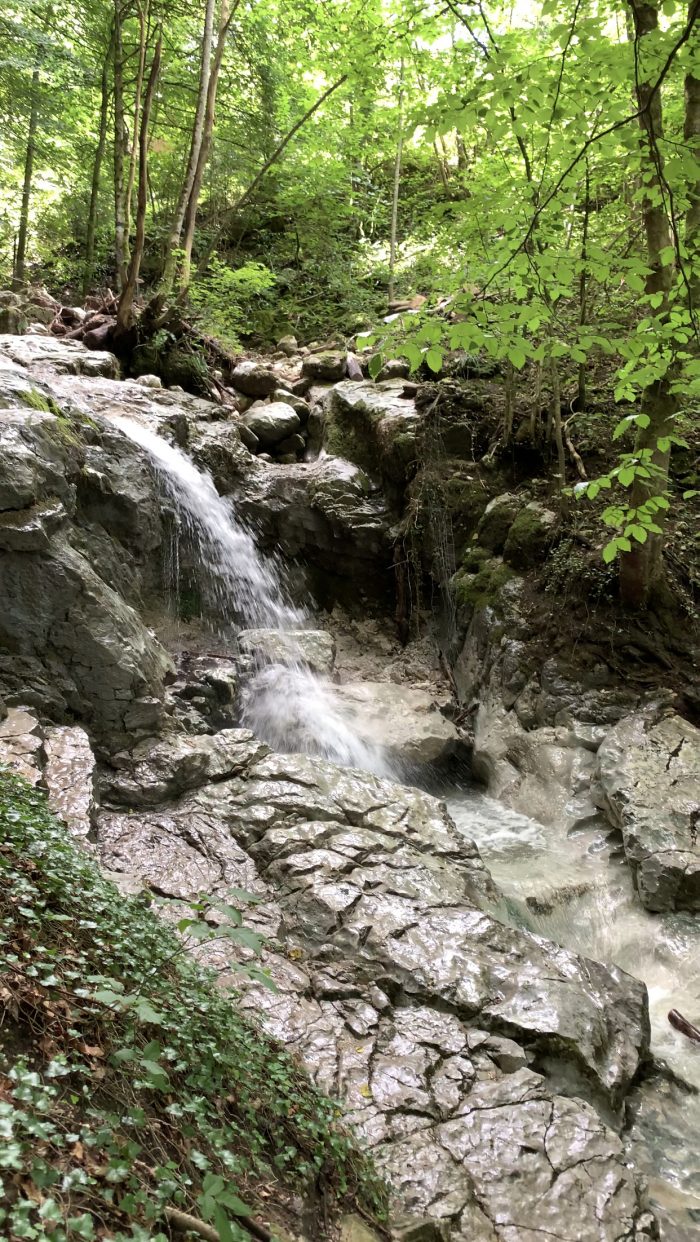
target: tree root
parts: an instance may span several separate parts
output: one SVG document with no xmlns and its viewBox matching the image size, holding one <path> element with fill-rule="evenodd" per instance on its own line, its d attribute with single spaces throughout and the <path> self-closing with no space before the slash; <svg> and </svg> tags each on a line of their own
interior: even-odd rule
<svg viewBox="0 0 700 1242">
<path fill-rule="evenodd" d="M 193 1232 L 210 1242 L 220 1242 L 220 1236 L 218 1230 L 213 1226 L 191 1215 L 173 1207 L 168 1206 L 164 1207 L 164 1215 L 175 1230 L 182 1233 Z M 261 1225 L 249 1217 L 236 1217 L 237 1223 L 260 1242 L 271 1242 L 272 1235 Z"/>
</svg>

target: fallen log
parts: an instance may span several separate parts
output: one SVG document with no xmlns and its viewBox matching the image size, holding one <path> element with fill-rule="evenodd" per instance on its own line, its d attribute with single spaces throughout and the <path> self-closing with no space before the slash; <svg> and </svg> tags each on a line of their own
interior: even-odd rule
<svg viewBox="0 0 700 1242">
<path fill-rule="evenodd" d="M 672 1009 L 668 1014 L 668 1021 L 673 1027 L 688 1038 L 695 1042 L 700 1043 L 700 1029 L 694 1025 L 687 1019 L 676 1009 Z"/>
</svg>

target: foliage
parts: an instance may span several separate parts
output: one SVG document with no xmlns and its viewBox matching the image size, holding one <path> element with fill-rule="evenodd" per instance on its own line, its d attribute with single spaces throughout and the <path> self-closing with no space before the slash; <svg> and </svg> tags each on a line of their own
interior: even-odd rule
<svg viewBox="0 0 700 1242">
<path fill-rule="evenodd" d="M 0 990 L 5 1016 L 0 1035 L 0 1175 L 2 1182 L 0 1229 L 5 1236 L 63 1242 L 102 1236 L 144 1242 L 167 1237 L 166 1208 L 172 1206 L 214 1223 L 223 1242 L 249 1237 L 236 1224 L 267 1186 L 266 1195 L 305 1192 L 316 1184 L 328 1205 L 357 1196 L 369 1210 L 381 1210 L 384 1192 L 340 1125 L 337 1107 L 317 1094 L 288 1055 L 250 1026 L 211 976 L 190 960 L 176 934 L 155 918 L 142 898 L 125 900 L 72 843 L 47 810 L 43 795 L 8 773 L 0 771 Z M 235 906 L 225 906 L 229 935 L 256 947 Z M 207 938 L 206 907 L 200 904 L 180 929 Z"/>
<path fill-rule="evenodd" d="M 264 264 L 251 261 L 236 269 L 229 267 L 214 257 L 210 263 L 207 273 L 192 290 L 191 299 L 201 316 L 205 329 L 215 335 L 230 349 L 240 348 L 241 335 L 264 331 L 266 315 L 270 315 L 271 299 L 268 295 L 276 284 L 276 277 Z"/>
</svg>

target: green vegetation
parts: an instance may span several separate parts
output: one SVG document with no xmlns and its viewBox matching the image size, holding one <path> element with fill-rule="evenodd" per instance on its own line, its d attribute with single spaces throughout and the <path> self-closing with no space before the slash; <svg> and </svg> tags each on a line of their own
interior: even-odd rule
<svg viewBox="0 0 700 1242">
<path fill-rule="evenodd" d="M 0 997 L 5 1015 L 0 1030 L 0 1236 L 61 1242 L 102 1237 L 139 1242 L 167 1242 L 168 1212 L 175 1208 L 214 1225 L 222 1242 L 251 1238 L 240 1219 L 252 1212 L 295 1220 L 289 1201 L 298 1194 L 317 1221 L 315 1237 L 326 1237 L 325 1215 L 354 1200 L 373 1216 L 383 1211 L 384 1193 L 371 1168 L 339 1124 L 337 1107 L 316 1093 L 290 1057 L 250 1026 L 211 976 L 191 961 L 174 932 L 158 921 L 141 898 L 125 900 L 68 839 L 62 826 L 48 813 L 43 796 L 15 776 L 0 771 Z M 234 930 L 247 941 L 254 939 L 230 907 Z"/>
</svg>

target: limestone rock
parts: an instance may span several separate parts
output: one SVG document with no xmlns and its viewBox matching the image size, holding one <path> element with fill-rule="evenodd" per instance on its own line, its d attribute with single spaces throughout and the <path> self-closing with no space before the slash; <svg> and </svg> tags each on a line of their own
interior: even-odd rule
<svg viewBox="0 0 700 1242">
<path fill-rule="evenodd" d="M 639 714 L 624 718 L 612 729 L 599 747 L 597 773 L 613 823 L 621 829 L 626 857 L 633 869 L 640 899 L 649 910 L 658 911 L 677 909 L 700 911 L 700 731 L 677 715 L 670 715 L 656 722 L 650 717 Z"/>
<path fill-rule="evenodd" d="M 242 423 L 247 426 L 264 446 L 276 445 L 297 431 L 300 425 L 300 418 L 294 409 L 284 401 L 277 401 L 249 410 L 242 418 Z"/>
<path fill-rule="evenodd" d="M 263 744 L 253 742 L 252 735 L 240 730 L 228 729 L 211 736 L 194 736 L 176 735 L 163 741 L 150 739 L 142 742 L 130 752 L 114 758 L 115 770 L 104 779 L 104 791 L 110 798 L 141 806 L 152 806 L 211 781 L 233 776 L 250 762 L 251 752 L 264 753 Z"/>
<path fill-rule="evenodd" d="M 387 682 L 365 682 L 337 687 L 336 696 L 349 707 L 354 730 L 369 743 L 378 743 L 384 746 L 390 754 L 410 765 L 437 764 L 457 751 L 460 744 L 460 736 L 454 724 L 440 713 L 430 693 L 421 689 Z"/>
<path fill-rule="evenodd" d="M 67 513 L 59 501 L 44 501 L 25 509 L 0 512 L 0 551 L 44 551 L 48 549 L 51 536 L 63 522 Z"/>
<path fill-rule="evenodd" d="M 22 707 L 10 707 L 5 716 L 0 722 L 0 761 L 33 785 L 37 785 L 41 780 L 43 756 L 43 732 L 37 718 L 32 711 Z"/>
<path fill-rule="evenodd" d="M 92 830 L 95 809 L 94 792 L 95 760 L 86 731 L 78 726 L 59 726 L 46 729 L 45 742 L 46 760 L 43 777 L 48 790 L 48 801 L 50 809 L 65 823 L 72 835 L 81 838 L 87 837 Z"/>
<path fill-rule="evenodd" d="M 534 567 L 543 559 L 547 549 L 552 543 L 557 523 L 557 515 L 551 510 L 547 509 L 538 502 L 533 501 L 520 510 L 509 529 L 503 552 L 505 561 L 516 569 L 526 569 Z"/>
<path fill-rule="evenodd" d="M 516 516 L 521 503 L 516 495 L 509 493 L 503 493 L 493 498 L 488 504 L 479 522 L 477 529 L 477 536 L 479 544 L 493 553 L 498 554 L 502 552 L 511 526 Z"/>
<path fill-rule="evenodd" d="M 391 380 L 376 384 L 368 380 L 361 382 L 348 380 L 335 386 L 325 400 L 327 420 L 326 442 L 329 450 L 351 460 L 373 472 L 379 472 L 394 482 L 405 482 L 415 465 L 416 455 L 416 433 L 419 421 L 414 402 L 403 397 L 403 381 Z"/>
<path fill-rule="evenodd" d="M 70 375 L 101 376 L 118 379 L 119 369 L 116 358 L 109 352 L 87 349 L 82 342 L 51 336 L 29 336 L 17 337 L 0 335 L 0 352 L 21 366 L 38 370 L 45 369 L 49 372 L 53 370 Z"/>
<path fill-rule="evenodd" d="M 293 664 L 301 662 L 317 673 L 328 675 L 332 672 L 335 660 L 335 642 L 332 636 L 325 631 L 286 631 L 263 629 L 241 631 L 238 636 L 238 642 L 242 651 L 256 657 L 260 662 L 267 663 Z"/>
<path fill-rule="evenodd" d="M 302 366 L 302 375 L 316 380 L 331 381 L 339 381 L 346 375 L 346 356 L 344 352 L 336 351 L 327 351 L 319 354 L 311 354 L 304 359 Z"/>
<path fill-rule="evenodd" d="M 11 305 L 5 305 L 0 310 L 0 334 L 22 335 L 26 330 L 28 325 L 28 321 L 25 313 L 19 306 Z"/>
<path fill-rule="evenodd" d="M 239 363 L 234 369 L 231 376 L 234 387 L 245 395 L 253 397 L 265 397 L 271 394 L 279 382 L 277 376 L 265 366 L 252 360 L 246 360 Z"/>
</svg>

